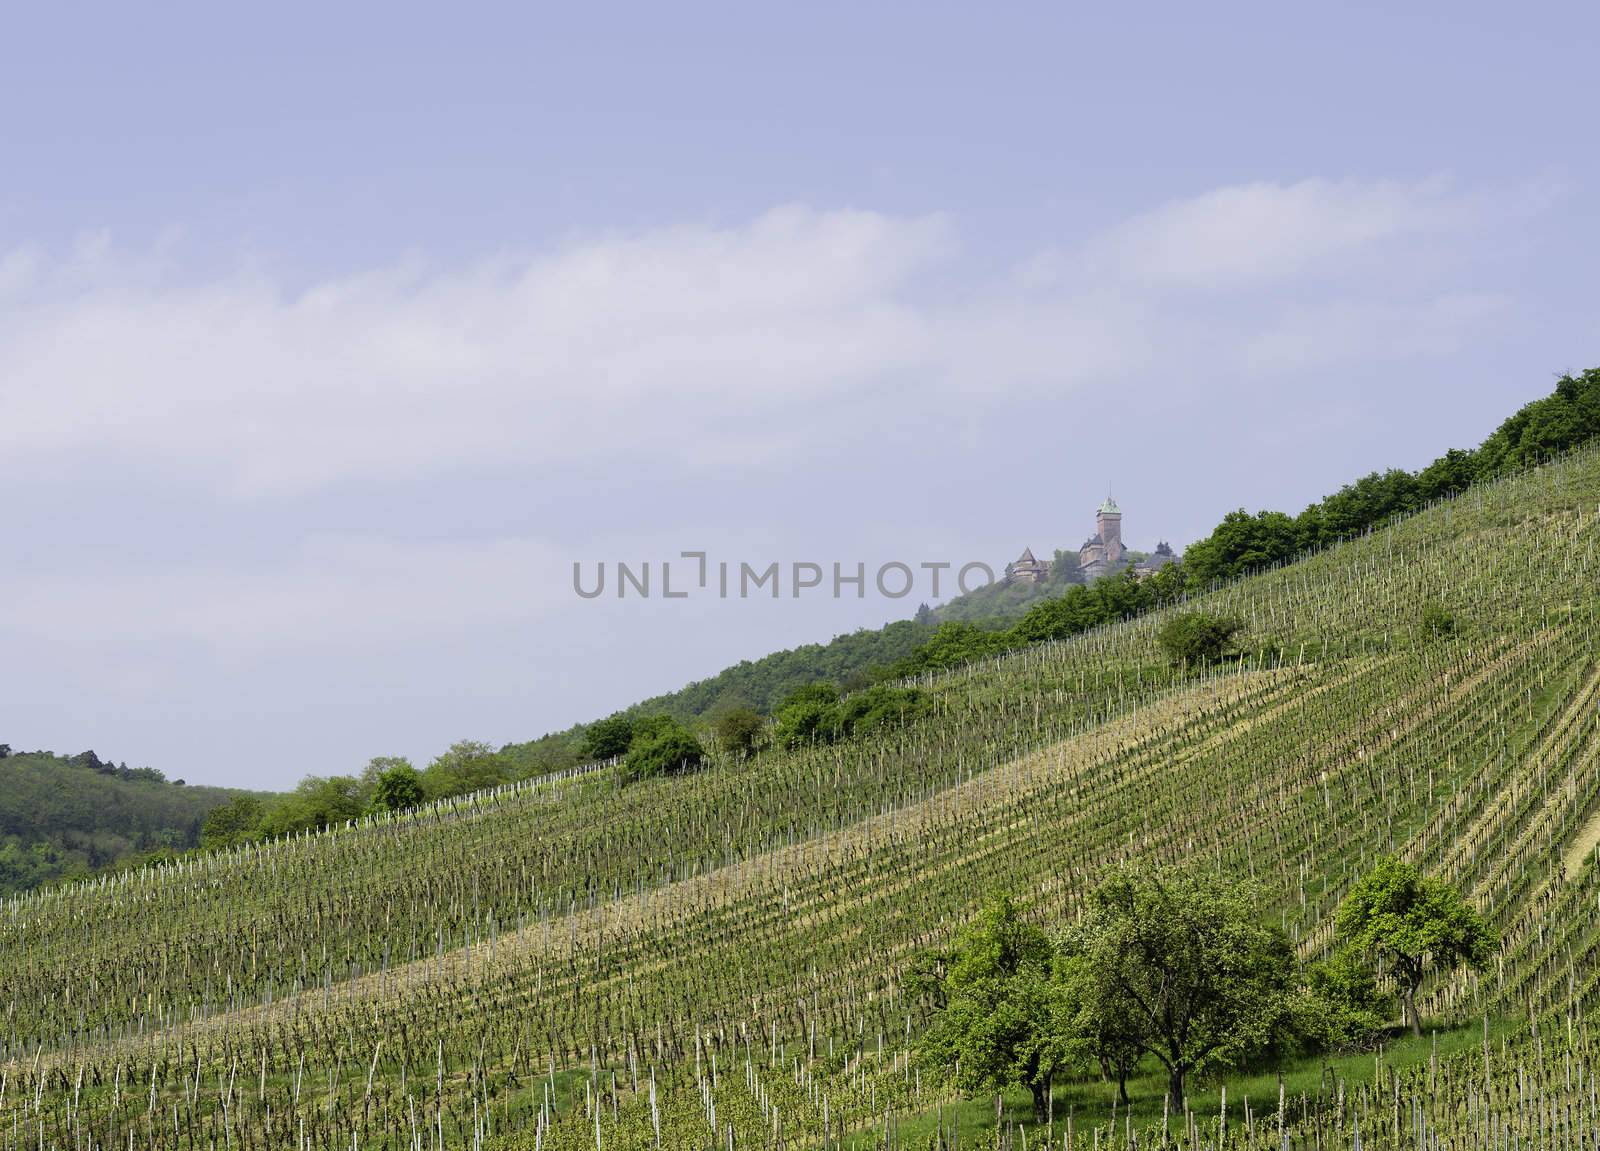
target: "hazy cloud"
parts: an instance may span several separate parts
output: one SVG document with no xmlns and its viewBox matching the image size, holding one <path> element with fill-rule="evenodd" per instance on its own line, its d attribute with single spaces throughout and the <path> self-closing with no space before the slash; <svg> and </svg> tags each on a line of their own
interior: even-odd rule
<svg viewBox="0 0 1600 1151">
<path fill-rule="evenodd" d="M 1481 197 L 1462 194 L 1441 180 L 1415 184 L 1307 181 L 1292 184 L 1256 183 L 1226 187 L 1133 217 L 1088 246 L 1088 266 L 1094 273 L 1129 283 L 1211 290 L 1235 290 L 1269 286 L 1300 277 L 1320 278 L 1347 274 L 1372 256 L 1393 263 L 1396 244 L 1409 248 L 1419 240 L 1455 235 L 1474 225 L 1486 206 Z"/>
</svg>

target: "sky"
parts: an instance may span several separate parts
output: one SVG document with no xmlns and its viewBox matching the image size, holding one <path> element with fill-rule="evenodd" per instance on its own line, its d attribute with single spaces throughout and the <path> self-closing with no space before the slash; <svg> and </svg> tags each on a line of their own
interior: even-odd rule
<svg viewBox="0 0 1600 1151">
<path fill-rule="evenodd" d="M 150 765 L 188 781 L 281 789 L 303 775 L 354 772 L 380 753 L 425 762 L 456 740 L 522 741 L 778 649 L 907 616 L 965 565 L 1080 545 L 1110 490 L 1132 547 L 1199 539 L 1230 508 L 1298 508 L 1362 474 L 1472 445 L 1563 373 L 1600 364 L 1600 154 L 1593 148 L 1600 13 L 1588 6 L 682 5 L 33 6 L 10 14 L 0 71 L 0 742 Z M 739 570 L 775 563 L 781 592 L 739 595 Z M 651 595 L 617 595 L 616 563 L 652 569 Z"/>
</svg>

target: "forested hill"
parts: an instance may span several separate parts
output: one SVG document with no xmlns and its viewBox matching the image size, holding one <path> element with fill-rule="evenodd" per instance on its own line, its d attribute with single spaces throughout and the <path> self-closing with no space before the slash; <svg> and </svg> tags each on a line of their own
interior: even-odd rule
<svg viewBox="0 0 1600 1151">
<path fill-rule="evenodd" d="M 45 751 L 14 753 L 0 744 L 0 833 L 0 895 L 11 894 L 54 881 L 146 859 L 154 852 L 186 850 L 197 846 L 205 814 L 242 793 L 222 788 L 186 786 L 182 781 L 167 781 L 159 770 L 106 763 L 91 751 L 67 758 Z"/>
</svg>

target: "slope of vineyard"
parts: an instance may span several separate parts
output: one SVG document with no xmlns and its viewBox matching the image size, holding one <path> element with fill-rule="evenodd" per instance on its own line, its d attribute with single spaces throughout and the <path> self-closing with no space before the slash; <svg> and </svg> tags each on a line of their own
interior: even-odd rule
<svg viewBox="0 0 1600 1151">
<path fill-rule="evenodd" d="M 1559 1053 L 1546 1036 L 1484 1054 L 1479 1082 L 1447 1067 L 1431 1128 L 1476 1146 L 1515 1130 L 1529 1144 L 1553 1122 L 1526 1078 L 1563 1057 L 1593 1101 L 1593 1054 L 1581 1026 L 1600 980 L 1600 885 L 1591 850 L 1600 798 L 1599 453 L 1593 452 L 1479 489 L 1382 531 L 1200 597 L 1200 606 L 1245 620 L 1245 657 L 1201 675 L 1172 671 L 1157 653 L 1158 614 L 923 681 L 935 713 L 894 734 L 626 786 L 606 770 L 538 781 L 417 813 L 9 900 L 0 921 L 0 1147 L 462 1147 L 498 1140 L 542 1148 L 820 1144 L 944 1099 L 907 1056 L 925 1012 L 900 979 L 918 949 L 946 941 L 991 892 L 1015 892 L 1043 917 L 1070 916 L 1107 866 L 1128 858 L 1208 869 L 1248 881 L 1309 959 L 1329 948 L 1331 914 L 1347 886 L 1377 854 L 1397 852 L 1467 890 L 1506 941 L 1490 972 L 1435 981 L 1425 993 L 1433 1017 L 1575 1020 Z M 1367 1142 L 1418 1145 L 1419 1111 L 1399 1119 L 1402 1075 L 1382 1070 L 1330 1110 L 1305 1104 L 1249 1138 L 1344 1145 L 1362 1121 Z M 1419 623 L 1430 604 L 1455 616 L 1454 634 L 1430 635 Z"/>
</svg>

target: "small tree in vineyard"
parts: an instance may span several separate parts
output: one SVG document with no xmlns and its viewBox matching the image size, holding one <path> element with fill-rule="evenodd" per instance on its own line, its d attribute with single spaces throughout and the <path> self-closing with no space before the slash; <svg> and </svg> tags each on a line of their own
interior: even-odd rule
<svg viewBox="0 0 1600 1151">
<path fill-rule="evenodd" d="M 1105 1080 L 1117 1082 L 1119 1099 L 1124 1104 L 1130 1103 L 1126 1085 L 1145 1052 L 1145 1033 L 1136 1007 L 1112 981 L 1102 980 L 1089 954 L 1090 933 L 1082 924 L 1066 933 L 1063 956 L 1058 960 L 1058 973 L 1064 987 L 1064 1022 L 1072 1042 L 1087 1060 L 1097 1064 Z"/>
<path fill-rule="evenodd" d="M 1019 1085 L 1030 1090 L 1036 1122 L 1047 1120 L 1053 1076 L 1067 1062 L 1069 1037 L 1062 1021 L 1063 994 L 1054 972 L 1055 949 L 1043 929 L 1022 919 L 1013 901 L 1003 897 L 991 903 L 961 935 L 943 973 L 942 987 L 928 996 L 944 1006 L 925 1039 L 925 1053 L 936 1066 L 956 1069 L 957 1087 L 966 1092 Z"/>
<path fill-rule="evenodd" d="M 1449 971 L 1465 963 L 1480 968 L 1492 954 L 1499 941 L 1475 909 L 1447 882 L 1421 874 L 1414 866 L 1387 857 L 1379 860 L 1373 870 L 1353 887 L 1338 909 L 1334 929 L 1347 945 L 1383 958 L 1395 980 L 1408 1022 L 1414 1035 L 1423 1033 L 1415 996 L 1428 971 Z"/>
<path fill-rule="evenodd" d="M 616 713 L 590 725 L 585 732 L 582 747 L 582 756 L 593 761 L 602 761 L 622 756 L 627 752 L 634 736 L 634 724 L 631 718 L 621 713 Z"/>
<path fill-rule="evenodd" d="M 738 756 L 748 755 L 754 752 L 765 734 L 767 721 L 749 706 L 736 706 L 718 713 L 712 721 L 712 728 L 722 749 L 727 753 Z"/>
<path fill-rule="evenodd" d="M 203 820 L 200 839 L 201 846 L 208 849 L 233 846 L 259 837 L 265 808 L 261 801 L 252 795 L 239 795 L 229 802 L 210 811 Z"/>
<path fill-rule="evenodd" d="M 1421 625 L 1424 634 L 1429 637 L 1446 637 L 1454 635 L 1457 629 L 1456 619 L 1446 608 L 1436 603 L 1430 603 L 1424 608 L 1421 618 Z"/>
<path fill-rule="evenodd" d="M 1186 874 L 1128 869 L 1117 872 L 1094 893 L 1082 933 L 1077 999 L 1083 1004 L 1076 1023 L 1080 1038 L 1111 1040 L 1112 1051 L 1134 1045 L 1158 1059 L 1168 1072 L 1170 1105 L 1181 1109 L 1190 1075 L 1238 1065 L 1268 1044 L 1288 1021 L 1293 996 L 1294 960 L 1291 944 L 1281 930 L 1260 924 L 1248 899 L 1236 890 Z"/>
<path fill-rule="evenodd" d="M 832 742 L 837 735 L 839 724 L 839 691 L 833 684 L 826 682 L 807 685 L 790 694 L 773 714 L 776 722 L 774 738 L 780 746 L 793 749 L 819 743 Z"/>
</svg>

